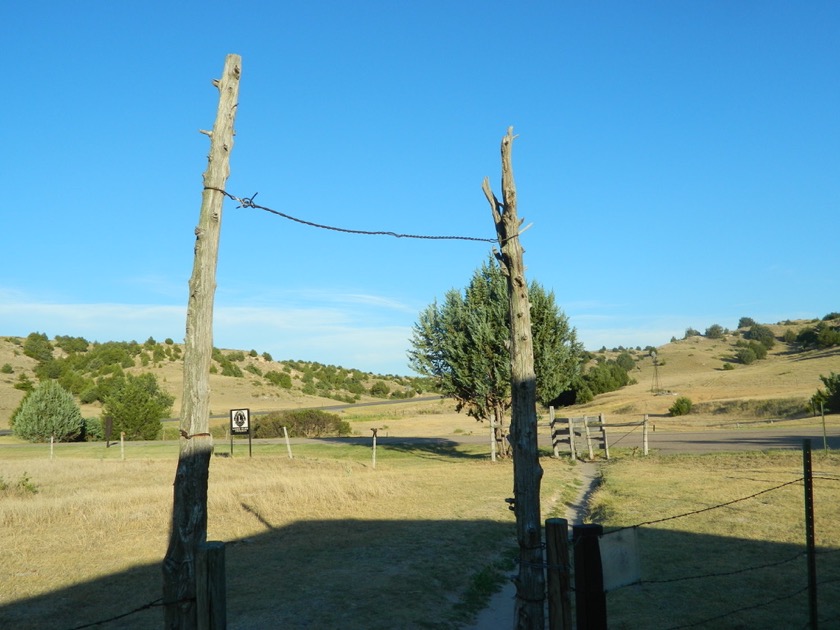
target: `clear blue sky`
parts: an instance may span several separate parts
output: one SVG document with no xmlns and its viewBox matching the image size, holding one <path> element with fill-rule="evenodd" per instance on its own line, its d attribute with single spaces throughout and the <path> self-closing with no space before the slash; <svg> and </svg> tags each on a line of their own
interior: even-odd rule
<svg viewBox="0 0 840 630">
<path fill-rule="evenodd" d="M 2 111 L 0 335 L 80 335 L 92 340 L 182 339 L 208 139 L 197 131 L 212 127 L 219 96 L 209 81 L 220 75 L 227 52 L 243 56 L 243 71 L 228 191 L 309 221 L 360 230 L 494 237 L 493 223 L 480 184 L 486 175 L 499 191 L 499 142 L 510 124 L 518 135 L 513 154 L 521 217 L 534 226 L 523 237 L 528 275 L 553 292 L 587 348 L 661 345 L 691 326 L 701 331 L 715 323 L 732 328 L 743 315 L 768 323 L 840 311 L 840 3 L 772 1 L 513 2 L 509 1 L 147 2 L 5 0 L 0 7 L 0 45 L 6 60 Z M 410 373 L 405 354 L 418 312 L 451 288 L 463 288 L 490 252 L 488 243 L 422 241 L 341 234 L 307 227 L 229 201 L 225 203 L 216 295 L 215 345 L 386 373 Z"/>
</svg>

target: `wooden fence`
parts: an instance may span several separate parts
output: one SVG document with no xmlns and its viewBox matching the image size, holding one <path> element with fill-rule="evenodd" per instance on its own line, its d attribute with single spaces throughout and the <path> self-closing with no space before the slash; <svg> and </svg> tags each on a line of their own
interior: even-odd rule
<svg viewBox="0 0 840 630">
<path fill-rule="evenodd" d="M 596 442 L 596 448 L 603 450 L 606 459 L 610 460 L 608 428 L 635 427 L 642 427 L 643 431 L 642 440 L 644 455 L 648 455 L 649 450 L 648 445 L 649 421 L 646 413 L 642 422 L 616 423 L 607 424 L 604 413 L 594 416 L 556 418 L 553 405 L 549 410 L 550 421 L 549 426 L 554 457 L 560 458 L 561 449 L 568 448 L 569 456 L 574 460 L 578 458 L 585 446 L 588 453 L 588 460 L 594 460 L 593 440 Z"/>
</svg>

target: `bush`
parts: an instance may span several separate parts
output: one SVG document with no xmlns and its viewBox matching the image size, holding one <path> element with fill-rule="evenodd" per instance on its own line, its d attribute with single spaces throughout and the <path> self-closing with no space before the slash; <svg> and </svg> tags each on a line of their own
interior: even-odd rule
<svg viewBox="0 0 840 630">
<path fill-rule="evenodd" d="M 268 381 L 277 386 L 286 389 L 292 389 L 292 381 L 291 377 L 288 373 L 272 370 L 267 372 L 264 376 Z"/>
<path fill-rule="evenodd" d="M 706 329 L 705 333 L 705 337 L 712 339 L 720 339 L 724 336 L 725 332 L 724 328 L 718 324 L 713 324 Z"/>
<path fill-rule="evenodd" d="M 737 328 L 740 329 L 749 328 L 755 325 L 756 323 L 754 319 L 747 317 L 740 317 Z"/>
<path fill-rule="evenodd" d="M 686 415 L 690 413 L 693 405 L 692 401 L 686 397 L 678 397 L 669 409 L 670 416 L 675 416 Z"/>
<path fill-rule="evenodd" d="M 34 359 L 40 363 L 50 361 L 53 357 L 53 347 L 49 341 L 46 334 L 34 332 L 28 335 L 23 345 L 23 353 L 28 356 Z"/>
<path fill-rule="evenodd" d="M 105 439 L 103 422 L 100 418 L 92 417 L 83 419 L 84 424 L 83 437 L 84 441 L 102 441 Z"/>
<path fill-rule="evenodd" d="M 726 362 L 724 364 L 722 369 L 725 370 L 733 370 L 735 369 L 732 363 Z"/>
<path fill-rule="evenodd" d="M 695 329 L 692 328 L 692 327 L 688 327 L 690 328 L 687 328 L 684 335 L 684 339 L 687 339 L 691 337 L 697 336 L 701 336 L 701 333 Z"/>
<path fill-rule="evenodd" d="M 775 345 L 775 338 L 773 332 L 766 326 L 758 324 L 754 324 L 744 335 L 745 339 L 753 340 L 759 343 L 769 349 Z"/>
<path fill-rule="evenodd" d="M 0 368 L 0 372 L 1 372 L 5 374 L 12 374 L 14 371 L 12 364 L 6 363 Z"/>
<path fill-rule="evenodd" d="M 59 441 L 74 441 L 82 435 L 84 424 L 81 412 L 72 395 L 54 381 L 44 381 L 25 397 L 14 415 L 13 422 L 14 435 L 31 442 L 40 442 L 47 441 L 52 437 Z"/>
<path fill-rule="evenodd" d="M 835 413 L 840 413 L 840 374 L 836 374 L 832 371 L 829 376 L 820 375 L 820 378 L 825 386 L 825 390 L 823 393 L 820 389 L 818 393 L 822 393 L 824 398 L 826 410 Z"/>
<path fill-rule="evenodd" d="M 110 393 L 104 397 L 103 416 L 111 416 L 113 420 L 113 431 L 117 434 L 124 431 L 128 440 L 155 440 L 161 429 L 161 420 L 170 414 L 174 397 L 160 389 L 155 376 L 151 373 L 144 373 L 137 376 L 129 374 L 123 377 L 115 377 L 109 385 Z"/>
<path fill-rule="evenodd" d="M 390 389 L 387 384 L 382 381 L 377 381 L 370 387 L 370 395 L 376 397 L 386 398 L 390 393 Z"/>
<path fill-rule="evenodd" d="M 350 435 L 352 431 L 348 422 L 342 420 L 338 415 L 314 409 L 290 410 L 275 412 L 256 418 L 254 424 L 254 438 L 261 438 L 284 437 L 283 429 L 285 425 L 290 437 L 316 438 L 321 437 L 337 437 Z"/>
<path fill-rule="evenodd" d="M 736 359 L 741 363 L 745 365 L 749 365 L 755 362 L 757 359 L 755 352 L 752 347 L 741 347 L 736 353 Z"/>
</svg>

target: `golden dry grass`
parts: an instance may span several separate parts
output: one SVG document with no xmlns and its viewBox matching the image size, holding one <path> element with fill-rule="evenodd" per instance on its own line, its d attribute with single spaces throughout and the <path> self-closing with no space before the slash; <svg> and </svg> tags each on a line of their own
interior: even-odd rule
<svg viewBox="0 0 840 630">
<path fill-rule="evenodd" d="M 808 584 L 805 559 L 804 494 L 802 482 L 780 487 L 804 476 L 801 453 L 780 452 L 625 459 L 604 466 L 604 481 L 591 502 L 592 517 L 608 530 L 683 515 L 687 515 L 639 527 L 643 584 L 620 589 L 607 596 L 611 628 L 668 628 L 697 623 L 700 628 L 732 628 L 807 627 L 807 594 L 799 591 Z M 840 616 L 840 563 L 840 455 L 814 453 L 816 541 L 819 548 L 818 570 L 821 616 L 827 627 L 835 627 Z"/>
<path fill-rule="evenodd" d="M 511 495 L 512 471 L 509 463 L 491 463 L 483 453 L 450 445 L 422 447 L 378 448 L 376 470 L 371 467 L 370 448 L 344 445 L 295 446 L 295 459 L 287 458 L 284 446 L 265 447 L 257 457 L 213 458 L 210 471 L 208 538 L 227 542 L 228 613 L 232 628 L 312 627 L 373 628 L 448 627 L 469 617 L 462 604 L 472 576 L 499 561 L 504 552 L 515 547 L 513 516 L 502 499 Z M 0 499 L 0 534 L 5 552 L 0 571 L 0 628 L 73 627 L 122 613 L 160 597 L 160 564 L 166 547 L 177 446 L 162 444 L 129 448 L 126 461 L 119 460 L 119 449 L 87 444 L 61 445 L 51 462 L 46 447 L 4 446 L 0 474 L 8 483 L 27 475 L 38 490 L 37 494 L 5 494 Z M 574 486 L 574 473 L 567 463 L 547 460 L 542 499 L 547 516 Z M 159 624 L 161 610 L 157 606 L 104 627 L 145 628 Z"/>
</svg>

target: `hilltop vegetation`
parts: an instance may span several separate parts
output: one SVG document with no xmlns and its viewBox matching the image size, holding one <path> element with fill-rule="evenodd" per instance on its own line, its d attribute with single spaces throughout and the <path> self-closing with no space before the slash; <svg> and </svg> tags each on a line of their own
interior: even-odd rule
<svg viewBox="0 0 840 630">
<path fill-rule="evenodd" d="M 687 329 L 684 336 L 657 348 L 601 348 L 592 359 L 606 361 L 627 353 L 636 362 L 631 374 L 635 381 L 620 390 L 598 396 L 593 400 L 562 411 L 563 415 L 604 412 L 614 416 L 638 417 L 643 414 L 669 419 L 658 421 L 664 426 L 704 426 L 742 419 L 804 417 L 813 414 L 819 390 L 825 395 L 840 388 L 836 372 L 840 355 L 840 314 L 832 313 L 821 319 L 783 321 L 773 324 L 759 324 L 749 318 L 741 318 L 738 329 L 730 330 L 718 325 L 709 327 L 704 334 L 692 328 Z M 689 412 L 678 419 L 669 410 L 680 396 L 692 401 Z M 840 401 L 826 407 L 827 412 L 840 412 Z M 752 349 L 755 357 L 748 355 L 744 362 L 744 348 Z"/>
<path fill-rule="evenodd" d="M 659 347 L 615 348 L 583 353 L 585 363 L 571 390 L 553 402 L 561 414 L 596 413 L 636 417 L 645 413 L 667 417 L 676 397 L 686 397 L 693 403 L 682 422 L 718 422 L 728 418 L 805 416 L 813 410 L 808 404 L 824 402 L 826 411 L 840 412 L 840 375 L 835 374 L 840 356 L 840 313 L 832 313 L 821 319 L 761 324 L 744 317 L 733 331 L 716 324 L 701 333 L 689 327 L 683 337 Z M 183 373 L 183 347 L 169 339 L 159 342 L 151 337 L 144 342 L 90 342 L 80 337 L 58 336 L 51 340 L 43 333 L 33 332 L 27 338 L 0 337 L 0 428 L 5 428 L 27 391 L 43 380 L 53 380 L 72 393 L 86 419 L 102 417 L 109 394 L 125 384 L 128 376 L 151 375 L 166 396 L 172 396 L 171 414 L 179 415 Z M 232 408 L 249 407 L 255 412 L 330 405 L 333 401 L 359 402 L 389 399 L 410 399 L 436 390 L 431 379 L 367 373 L 359 370 L 299 360 L 276 361 L 266 352 L 214 349 L 211 376 L 211 414 L 222 415 Z"/>
<path fill-rule="evenodd" d="M 0 342 L 0 427 L 8 427 L 10 417 L 25 395 L 39 382 L 47 380 L 55 381 L 74 396 L 86 416 L 99 416 L 114 393 L 125 383 L 128 376 L 151 375 L 172 398 L 172 414 L 179 414 L 183 374 L 183 347 L 169 339 L 159 342 L 151 337 L 144 342 L 91 342 L 81 337 L 57 336 L 51 341 L 45 333 L 33 332 L 25 338 L 5 337 Z M 224 413 L 228 408 L 245 407 L 262 410 L 304 406 L 321 406 L 335 400 L 348 403 L 380 399 L 409 399 L 432 390 L 433 384 L 428 379 L 390 375 L 379 375 L 331 365 L 299 360 L 276 361 L 266 352 L 214 349 L 210 378 L 213 413 Z"/>
</svg>

